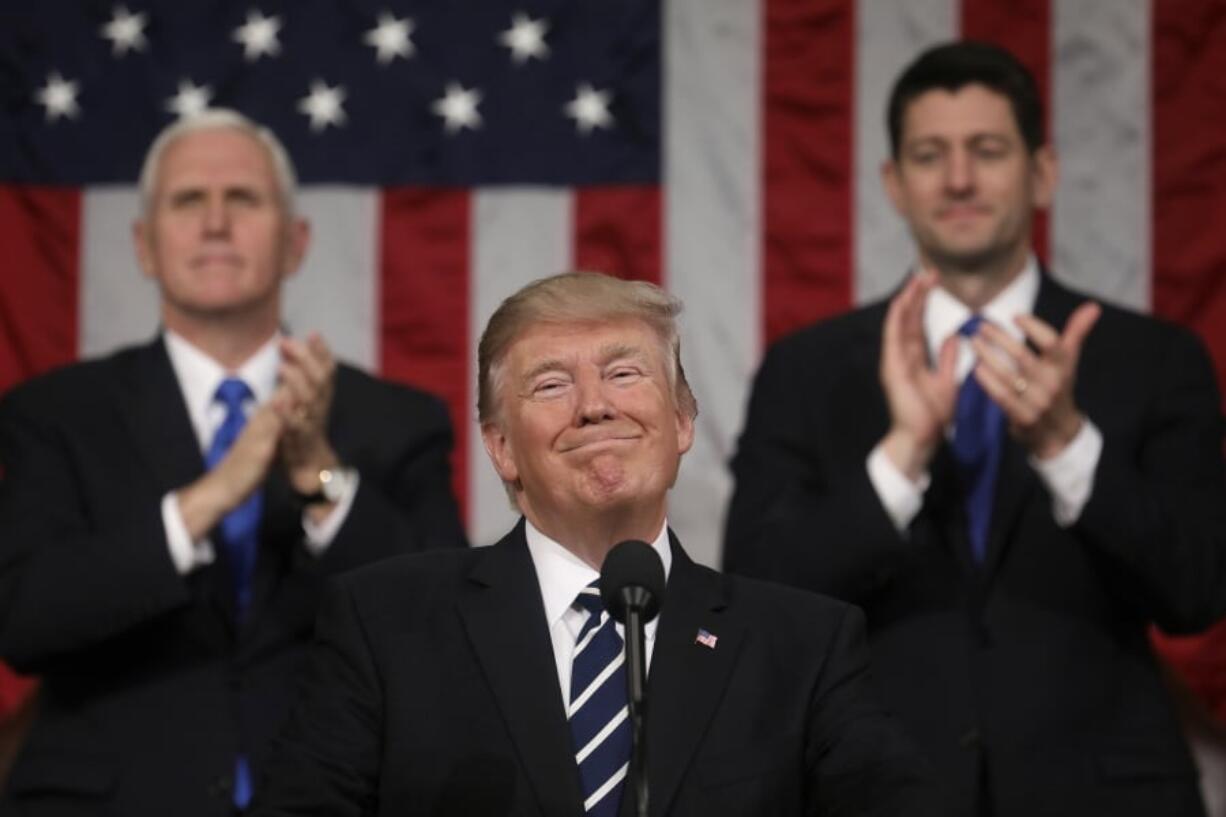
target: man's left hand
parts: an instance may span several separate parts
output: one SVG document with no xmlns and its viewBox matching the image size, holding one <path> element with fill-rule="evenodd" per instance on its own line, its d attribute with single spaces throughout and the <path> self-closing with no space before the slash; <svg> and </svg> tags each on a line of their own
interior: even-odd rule
<svg viewBox="0 0 1226 817">
<path fill-rule="evenodd" d="M 282 363 L 279 373 L 280 383 L 292 397 L 284 411 L 285 430 L 281 442 L 281 456 L 288 477 L 294 488 L 304 493 L 310 493 L 319 487 L 319 472 L 323 469 L 337 467 L 339 461 L 327 437 L 327 424 L 333 396 L 336 366 L 334 357 L 324 340 L 316 333 L 311 333 L 305 341 L 288 337 L 281 340 Z"/>
<path fill-rule="evenodd" d="M 1102 312 L 1095 302 L 1085 302 L 1072 313 L 1062 334 L 1034 315 L 1019 315 L 1014 319 L 1038 354 L 996 326 L 984 321 L 971 343 L 979 359 L 973 374 L 987 393 L 1001 408 L 1008 419 L 1012 433 L 1040 460 L 1054 458 L 1074 439 L 1082 427 L 1083 416 L 1075 403 L 1073 393 L 1082 344 Z"/>
</svg>

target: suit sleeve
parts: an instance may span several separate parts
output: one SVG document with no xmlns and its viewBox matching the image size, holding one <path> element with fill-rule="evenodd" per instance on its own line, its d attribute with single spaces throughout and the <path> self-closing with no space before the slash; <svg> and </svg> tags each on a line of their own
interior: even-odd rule
<svg viewBox="0 0 1226 817">
<path fill-rule="evenodd" d="M 1201 630 L 1226 613 L 1226 479 L 1223 462 L 1224 430 L 1220 398 L 1207 352 L 1191 333 L 1178 329 L 1169 333 L 1169 343 L 1156 374 L 1157 387 L 1148 393 L 1138 390 L 1148 402 L 1141 429 L 1104 428 L 1104 446 L 1095 474 L 1092 494 L 1073 528 L 1073 534 L 1102 557 L 1116 587 L 1126 593 L 1162 627 L 1174 633 Z"/>
<path fill-rule="evenodd" d="M 158 501 L 150 500 L 144 508 L 134 508 L 124 524 L 102 530 L 90 522 L 69 449 L 55 425 L 40 421 L 34 408 L 15 398 L 0 403 L 0 542 L 0 654 L 21 672 L 46 672 L 60 659 L 71 660 L 76 652 L 115 637 L 190 601 L 190 590 L 170 559 Z"/>
<path fill-rule="evenodd" d="M 858 609 L 847 605 L 825 657 L 811 703 L 806 746 L 806 814 L 827 817 L 835 815 L 938 815 L 938 795 L 928 769 L 898 724 L 868 698 L 867 661 L 863 615 Z"/>
<path fill-rule="evenodd" d="M 377 670 L 348 587 L 335 580 L 327 589 L 317 622 L 315 641 L 295 709 L 280 737 L 274 742 L 252 811 L 252 817 L 282 817 L 315 815 L 337 817 L 375 813 L 382 738 L 383 698 Z"/>
<path fill-rule="evenodd" d="M 828 378 L 815 377 L 810 368 L 821 361 L 801 361 L 794 350 L 776 346 L 769 351 L 755 380 L 746 422 L 732 465 L 735 489 L 727 520 L 724 557 L 726 570 L 798 586 L 857 602 L 891 577 L 894 571 L 918 556 L 916 547 L 896 530 L 868 477 L 865 451 L 841 468 L 828 445 L 833 436 L 822 431 L 843 419 L 830 416 L 832 400 L 808 387 L 815 383 L 823 389 Z"/>
<path fill-rule="evenodd" d="M 449 459 L 453 438 L 445 406 L 430 397 L 422 409 L 401 420 L 409 431 L 399 434 L 400 442 L 395 445 L 396 435 L 389 434 L 372 443 L 380 450 L 357 455 L 361 480 L 352 506 L 336 537 L 320 559 L 320 566 L 326 573 L 338 573 L 388 556 L 439 548 L 466 546 L 466 541 L 452 489 Z"/>
</svg>

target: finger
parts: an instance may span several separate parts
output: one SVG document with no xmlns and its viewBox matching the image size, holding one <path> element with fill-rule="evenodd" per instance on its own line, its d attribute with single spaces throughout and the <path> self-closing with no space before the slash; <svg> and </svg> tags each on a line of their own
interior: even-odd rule
<svg viewBox="0 0 1226 817">
<path fill-rule="evenodd" d="M 1025 428 L 1033 424 L 1035 416 L 1033 409 L 1020 398 L 1015 390 L 1013 381 L 987 365 L 981 360 L 972 373 L 987 394 L 1002 410 L 1011 424 Z"/>
<path fill-rule="evenodd" d="M 996 325 L 983 321 L 977 334 L 982 340 L 987 341 L 987 347 L 992 348 L 1000 355 L 1008 356 L 1010 362 L 1016 370 L 1027 377 L 1035 377 L 1032 373 L 1038 365 L 1038 360 L 1026 345 Z"/>
<path fill-rule="evenodd" d="M 937 379 L 941 385 L 956 386 L 956 370 L 958 357 L 960 336 L 956 333 L 946 338 L 939 349 L 936 373 Z"/>
<path fill-rule="evenodd" d="M 317 390 L 308 379 L 302 368 L 288 363 L 283 363 L 279 370 L 279 381 L 287 390 L 293 402 L 293 409 L 304 408 L 313 402 Z"/>
<path fill-rule="evenodd" d="M 285 338 L 282 345 L 284 362 L 302 369 L 308 380 L 316 387 L 325 382 L 327 377 L 323 364 L 317 359 L 313 350 L 305 342 L 292 338 Z"/>
<path fill-rule="evenodd" d="M 316 332 L 311 332 L 308 337 L 308 346 L 325 369 L 333 368 L 335 364 L 335 360 L 330 348 L 320 333 Z"/>
<path fill-rule="evenodd" d="M 936 369 L 921 380 L 925 401 L 936 417 L 940 417 L 943 424 L 948 422 L 951 418 L 958 388 L 956 377 L 956 370 L 961 337 L 956 334 L 946 338 L 938 352 Z"/>
<path fill-rule="evenodd" d="M 882 354 L 882 364 L 884 368 L 899 361 L 901 357 L 901 348 L 900 343 L 902 314 L 908 294 L 913 289 L 913 282 L 909 280 L 902 290 L 889 303 L 883 327 Z"/>
<path fill-rule="evenodd" d="M 1058 332 L 1050 325 L 1033 315 L 1027 314 L 1020 314 L 1014 317 L 1014 322 L 1041 353 L 1048 353 L 1059 344 L 1060 337 Z"/>
<path fill-rule="evenodd" d="M 1101 306 L 1095 302 L 1089 301 L 1076 308 L 1066 325 L 1060 340 L 1060 344 L 1067 353 L 1074 357 L 1078 355 L 1085 339 L 1094 326 L 1101 315 Z"/>
<path fill-rule="evenodd" d="M 1012 383 L 1019 375 L 1023 376 L 1017 361 L 1006 349 L 989 342 L 980 334 L 976 334 L 971 340 L 971 345 L 978 359 L 978 364 L 987 366 Z"/>
</svg>

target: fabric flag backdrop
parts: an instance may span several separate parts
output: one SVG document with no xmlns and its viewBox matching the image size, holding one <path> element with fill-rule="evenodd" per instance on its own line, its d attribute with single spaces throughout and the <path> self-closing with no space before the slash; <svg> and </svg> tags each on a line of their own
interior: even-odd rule
<svg viewBox="0 0 1226 817">
<path fill-rule="evenodd" d="M 879 187 L 879 165 L 886 155 L 883 105 L 892 77 L 924 46 L 961 35 L 993 40 L 1013 50 L 1037 73 L 1049 104 L 1049 127 L 1064 170 L 1054 211 L 1037 228 L 1037 245 L 1063 280 L 1101 297 L 1165 316 L 1200 331 L 1226 373 L 1226 236 L 1214 223 L 1226 200 L 1226 5 L 1218 0 L 501 0 L 264 0 L 220 2 L 42 0 L 0 13 L 0 242 L 0 390 L 49 367 L 148 338 L 156 331 L 156 291 L 135 269 L 129 231 L 139 203 L 133 183 L 144 148 L 161 127 L 206 105 L 232 106 L 271 126 L 287 143 L 302 177 L 300 208 L 314 223 L 314 247 L 288 293 L 287 319 L 294 332 L 320 329 L 342 356 L 377 373 L 430 388 L 448 399 L 456 428 L 455 483 L 475 543 L 491 543 L 513 519 L 479 442 L 473 417 L 475 338 L 498 301 L 529 280 L 572 267 L 591 268 L 660 282 L 685 300 L 683 358 L 701 407 L 697 438 L 673 495 L 669 518 L 699 560 L 717 564 L 723 511 L 730 489 L 727 469 L 750 381 L 764 344 L 790 329 L 889 293 L 911 261 L 910 241 Z M 1221 686 L 1226 654 L 1222 635 L 1180 645 L 1181 660 Z"/>
</svg>

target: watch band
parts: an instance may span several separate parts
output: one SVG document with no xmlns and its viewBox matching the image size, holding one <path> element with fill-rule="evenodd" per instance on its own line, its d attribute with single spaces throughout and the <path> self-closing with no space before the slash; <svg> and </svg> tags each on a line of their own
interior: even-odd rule
<svg viewBox="0 0 1226 817">
<path fill-rule="evenodd" d="M 306 505 L 317 504 L 336 503 L 344 496 L 345 492 L 352 481 L 352 470 L 339 466 L 338 467 L 321 469 L 318 473 L 319 484 L 315 491 L 309 492 L 302 492 L 295 489 L 294 493 L 298 500 Z"/>
</svg>

